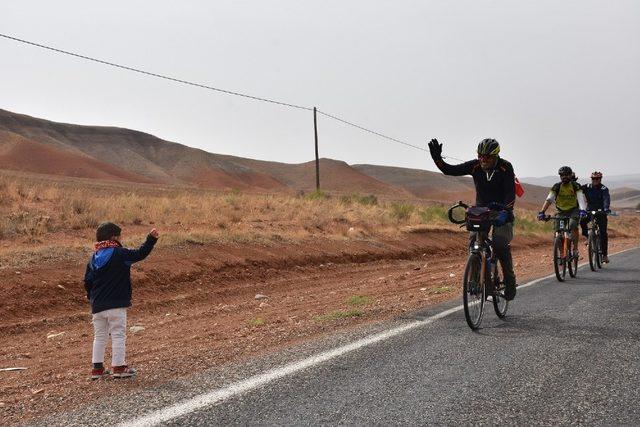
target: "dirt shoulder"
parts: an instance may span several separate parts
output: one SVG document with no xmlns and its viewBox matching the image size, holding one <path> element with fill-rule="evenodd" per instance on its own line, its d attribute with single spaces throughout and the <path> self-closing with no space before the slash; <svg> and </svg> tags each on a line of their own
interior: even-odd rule
<svg viewBox="0 0 640 427">
<path fill-rule="evenodd" d="M 333 240 L 318 238 L 279 245 L 238 244 L 161 247 L 147 260 L 137 265 L 134 272 L 134 305 L 129 312 L 128 326 L 143 326 L 144 330 L 128 334 L 128 362 L 139 369 L 140 374 L 135 381 L 89 381 L 92 337 L 91 319 L 81 280 L 86 260 L 84 251 L 68 251 L 65 257 L 52 257 L 38 265 L 27 264 L 22 270 L 4 270 L 0 287 L 3 297 L 0 307 L 0 368 L 21 366 L 28 369 L 17 372 L 0 372 L 0 417 L 10 423 L 68 410 L 93 401 L 106 394 L 157 386 L 171 379 L 229 362 L 248 358 L 360 324 L 379 321 L 459 296 L 460 277 L 465 257 L 466 233 L 444 230 L 415 230 L 392 240 Z M 520 237 L 514 241 L 514 261 L 520 283 L 552 272 L 550 238 Z M 611 252 L 638 245 L 638 239 L 616 238 L 611 240 Z M 256 299 L 257 293 L 267 297 Z"/>
</svg>

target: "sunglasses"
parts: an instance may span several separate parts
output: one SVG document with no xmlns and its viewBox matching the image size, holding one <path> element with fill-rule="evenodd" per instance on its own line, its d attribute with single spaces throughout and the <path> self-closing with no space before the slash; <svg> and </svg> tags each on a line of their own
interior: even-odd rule
<svg viewBox="0 0 640 427">
<path fill-rule="evenodd" d="M 495 156 L 491 155 L 478 155 L 478 159 L 481 160 L 488 161 L 486 160 L 491 160 L 495 158 Z"/>
<path fill-rule="evenodd" d="M 594 177 L 590 179 L 594 180 L 600 180 L 603 178 L 597 177 Z"/>
</svg>

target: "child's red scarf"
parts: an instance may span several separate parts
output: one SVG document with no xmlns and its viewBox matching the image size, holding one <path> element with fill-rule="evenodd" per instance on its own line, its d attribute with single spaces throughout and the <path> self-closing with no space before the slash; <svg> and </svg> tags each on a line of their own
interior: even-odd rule
<svg viewBox="0 0 640 427">
<path fill-rule="evenodd" d="M 122 247 L 122 246 L 119 242 L 111 240 L 105 240 L 107 241 L 102 241 L 94 243 L 94 250 L 97 251 L 101 249 L 110 248 Z"/>
</svg>

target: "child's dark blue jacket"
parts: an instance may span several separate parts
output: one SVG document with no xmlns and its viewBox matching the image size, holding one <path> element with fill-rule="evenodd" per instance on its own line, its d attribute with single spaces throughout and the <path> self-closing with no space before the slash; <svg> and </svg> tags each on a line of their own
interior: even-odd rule
<svg viewBox="0 0 640 427">
<path fill-rule="evenodd" d="M 87 296 L 91 304 L 93 314 L 115 308 L 123 308 L 131 306 L 132 289 L 130 275 L 130 268 L 133 263 L 140 261 L 147 257 L 156 243 L 157 239 L 150 235 L 139 249 L 129 249 L 121 247 L 113 247 L 100 249 L 95 252 L 87 266 L 84 280 Z"/>
</svg>

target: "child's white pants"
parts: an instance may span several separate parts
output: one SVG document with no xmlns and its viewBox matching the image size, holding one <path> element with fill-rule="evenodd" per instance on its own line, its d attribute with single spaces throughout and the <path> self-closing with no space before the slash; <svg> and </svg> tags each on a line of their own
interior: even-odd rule
<svg viewBox="0 0 640 427">
<path fill-rule="evenodd" d="M 125 358 L 126 324 L 127 308 L 117 308 L 103 311 L 93 314 L 94 337 L 92 363 L 104 363 L 104 358 L 105 350 L 109 336 L 111 334 L 112 348 L 112 366 L 121 366 L 126 365 Z"/>
</svg>

